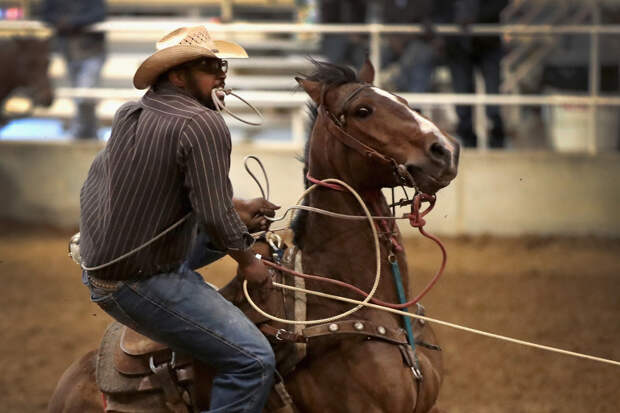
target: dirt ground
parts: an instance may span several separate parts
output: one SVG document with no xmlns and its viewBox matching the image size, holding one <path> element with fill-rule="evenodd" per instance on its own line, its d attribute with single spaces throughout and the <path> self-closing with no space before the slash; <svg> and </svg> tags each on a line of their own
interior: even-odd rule
<svg viewBox="0 0 620 413">
<path fill-rule="evenodd" d="M 446 275 L 424 301 L 429 316 L 499 334 L 616 360 L 620 357 L 620 242 L 593 238 L 568 239 L 546 238 L 501 239 L 481 237 L 445 240 L 449 258 Z M 77 267 L 66 255 L 67 234 L 49 230 L 37 231 L 13 227 L 0 230 L 0 278 L 3 287 L 0 296 L 0 327 L 3 333 L 0 342 L 0 413 L 43 412 L 57 380 L 70 362 L 96 346 L 109 320 L 95 305 L 90 304 Z M 620 413 L 620 367 L 559 355 L 437 326 L 436 330 L 444 350 L 446 373 L 440 399 L 440 406 L 448 413 L 534 412 Z M 415 285 L 422 286 L 438 265 L 439 256 L 430 242 L 414 239 L 407 242 L 410 264 L 413 268 Z M 205 274 L 212 281 L 221 285 L 234 268 L 229 260 L 213 265 Z"/>
</svg>

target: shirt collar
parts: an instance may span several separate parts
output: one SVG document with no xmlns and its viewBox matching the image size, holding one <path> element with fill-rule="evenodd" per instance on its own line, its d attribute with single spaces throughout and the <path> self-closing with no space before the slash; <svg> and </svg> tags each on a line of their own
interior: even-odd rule
<svg viewBox="0 0 620 413">
<path fill-rule="evenodd" d="M 170 103 L 171 101 L 170 96 L 174 96 L 179 98 L 178 100 L 182 101 L 184 105 L 193 104 L 202 108 L 204 106 L 187 91 L 177 87 L 167 80 L 158 83 L 150 87 L 146 94 L 142 97 L 142 103 L 148 106 L 150 102 L 156 101 L 154 102 L 164 101 Z"/>
</svg>

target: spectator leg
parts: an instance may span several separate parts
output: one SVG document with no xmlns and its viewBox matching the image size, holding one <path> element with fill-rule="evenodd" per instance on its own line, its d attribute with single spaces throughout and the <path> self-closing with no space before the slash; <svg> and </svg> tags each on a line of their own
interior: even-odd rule
<svg viewBox="0 0 620 413">
<path fill-rule="evenodd" d="M 455 93 L 474 93 L 474 86 L 473 71 L 474 67 L 470 56 L 463 51 L 452 55 L 449 60 L 450 72 L 451 72 L 453 89 Z M 469 105 L 457 105 L 456 110 L 458 118 L 457 134 L 465 147 L 477 147 L 477 137 L 473 129 L 472 112 L 472 107 Z"/>
<path fill-rule="evenodd" d="M 500 67 L 501 60 L 503 53 L 501 47 L 487 49 L 482 53 L 480 61 L 480 67 L 484 80 L 486 93 L 491 94 L 499 94 L 500 80 L 501 76 Z M 501 115 L 500 107 L 496 105 L 486 105 L 486 113 L 491 123 L 491 129 L 489 135 L 489 147 L 494 148 L 501 148 L 505 146 L 505 141 L 503 121 Z"/>
<path fill-rule="evenodd" d="M 77 110 L 77 114 L 72 128 L 76 139 L 89 139 L 97 137 L 96 101 L 89 98 L 77 98 L 75 101 Z M 96 87 L 99 82 L 101 70 L 104 62 L 104 56 L 95 56 L 80 60 L 71 62 L 73 69 L 72 83 L 74 87 L 81 88 L 89 88 Z"/>
</svg>

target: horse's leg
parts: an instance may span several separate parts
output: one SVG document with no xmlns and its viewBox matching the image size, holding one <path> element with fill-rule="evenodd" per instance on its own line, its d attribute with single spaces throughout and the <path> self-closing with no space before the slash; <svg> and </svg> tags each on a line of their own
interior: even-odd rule
<svg viewBox="0 0 620 413">
<path fill-rule="evenodd" d="M 414 413 L 442 413 L 436 405 L 437 398 L 442 381 L 443 371 L 440 357 L 442 355 L 432 354 L 439 357 L 439 361 L 434 357 L 430 357 L 426 351 L 420 351 L 420 347 L 418 347 L 418 357 L 419 365 L 423 375 L 423 381 L 418 383 L 418 397 Z"/>
<path fill-rule="evenodd" d="M 375 413 L 411 413 L 416 403 L 416 386 L 410 370 L 404 366 L 400 352 L 394 345 L 374 340 L 344 340 L 339 346 L 315 358 L 309 363 L 299 367 L 287 381 L 287 387 L 300 411 L 310 413 L 370 412 Z"/>
<path fill-rule="evenodd" d="M 419 344 L 416 348 L 417 355 L 424 378 L 419 389 L 418 400 L 415 413 L 442 413 L 436 405 L 436 402 L 443 379 L 443 355 L 440 350 L 432 349 Z M 437 345 L 438 341 L 436 336 L 431 326 L 427 323 L 422 325 L 416 324 L 416 329 L 421 328 L 420 336 L 415 339 L 426 344 Z"/>
<path fill-rule="evenodd" d="M 103 410 L 103 403 L 100 391 L 97 386 L 95 376 L 96 356 L 97 352 L 93 350 L 71 365 L 65 372 L 60 379 L 52 396 L 48 404 L 48 413 L 101 413 Z"/>
</svg>

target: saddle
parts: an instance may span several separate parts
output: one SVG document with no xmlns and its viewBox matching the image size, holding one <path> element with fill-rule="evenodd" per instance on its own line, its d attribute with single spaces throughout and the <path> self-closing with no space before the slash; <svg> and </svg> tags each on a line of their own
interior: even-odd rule
<svg viewBox="0 0 620 413">
<path fill-rule="evenodd" d="M 124 412 L 189 413 L 192 402 L 191 391 L 195 370 L 194 360 L 188 355 L 175 352 L 166 346 L 150 339 L 119 323 L 113 322 L 106 331 L 98 353 L 96 373 L 98 386 L 103 393 L 106 402 L 105 411 Z"/>
</svg>

